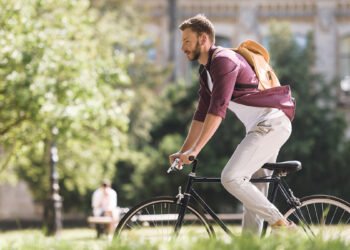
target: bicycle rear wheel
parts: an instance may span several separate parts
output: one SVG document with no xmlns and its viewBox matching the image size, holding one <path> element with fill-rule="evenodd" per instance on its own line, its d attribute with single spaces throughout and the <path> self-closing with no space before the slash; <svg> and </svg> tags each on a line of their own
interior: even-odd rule
<svg viewBox="0 0 350 250">
<path fill-rule="evenodd" d="M 114 236 L 124 240 L 151 241 L 158 241 L 169 240 L 175 236 L 174 230 L 177 219 L 180 206 L 177 202 L 177 199 L 173 197 L 157 197 L 141 203 L 133 208 L 126 214 L 124 216 L 118 225 Z M 182 228 L 181 229 L 176 236 L 182 238 L 191 236 L 191 234 L 212 236 L 214 232 L 211 226 L 208 222 L 204 214 L 189 204 L 186 210 Z"/>
<path fill-rule="evenodd" d="M 350 203 L 347 202 L 337 197 L 325 195 L 314 195 L 312 196 L 308 196 L 300 199 L 301 205 L 296 209 L 291 207 L 284 215 L 288 220 L 292 221 L 298 226 L 298 230 L 303 231 L 310 237 L 320 236 L 326 239 L 334 239 L 338 238 L 348 240 L 350 240 Z"/>
</svg>

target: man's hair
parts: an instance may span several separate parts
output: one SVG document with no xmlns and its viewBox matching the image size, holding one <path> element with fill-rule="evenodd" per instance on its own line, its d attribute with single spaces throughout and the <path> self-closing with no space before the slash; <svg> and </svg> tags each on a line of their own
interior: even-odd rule
<svg viewBox="0 0 350 250">
<path fill-rule="evenodd" d="M 199 14 L 186 20 L 181 24 L 179 25 L 179 29 L 183 31 L 188 28 L 192 29 L 191 30 L 199 35 L 203 33 L 206 33 L 209 37 L 210 41 L 215 44 L 215 32 L 214 27 L 210 20 L 202 14 Z"/>
</svg>

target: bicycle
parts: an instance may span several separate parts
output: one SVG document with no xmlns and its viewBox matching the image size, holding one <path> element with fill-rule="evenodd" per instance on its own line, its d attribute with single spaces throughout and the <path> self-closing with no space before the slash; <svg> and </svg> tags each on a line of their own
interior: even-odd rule
<svg viewBox="0 0 350 250">
<path fill-rule="evenodd" d="M 192 162 L 192 169 L 188 176 L 186 187 L 184 193 L 179 186 L 179 192 L 175 197 L 171 196 L 166 196 L 156 197 L 140 203 L 130 210 L 121 220 L 116 229 L 115 236 L 124 239 L 133 239 L 140 240 L 145 239 L 154 240 L 185 236 L 192 232 L 200 235 L 204 234 L 214 238 L 216 234 L 213 225 L 209 220 L 210 216 L 213 222 L 225 231 L 229 236 L 234 235 L 228 227 L 193 188 L 193 183 L 220 183 L 220 178 L 210 177 L 200 177 L 196 176 L 197 159 Z M 300 198 L 295 197 L 292 191 L 287 184 L 284 177 L 291 173 L 296 172 L 302 169 L 300 161 L 287 161 L 276 163 L 267 163 L 262 167 L 273 171 L 273 175 L 260 178 L 253 178 L 249 181 L 256 183 L 266 182 L 270 183 L 270 191 L 267 198 L 274 204 L 276 200 L 277 193 L 281 193 L 283 198 L 288 206 L 287 210 L 283 213 L 285 218 L 294 222 L 297 226 L 298 231 L 305 233 L 310 239 L 320 235 L 323 237 L 332 238 L 338 237 L 342 238 L 349 237 L 350 233 L 350 203 L 334 196 L 326 195 L 313 195 Z M 168 173 L 179 170 L 176 160 L 168 170 Z M 266 233 L 268 225 L 265 221 L 263 233 Z"/>
</svg>

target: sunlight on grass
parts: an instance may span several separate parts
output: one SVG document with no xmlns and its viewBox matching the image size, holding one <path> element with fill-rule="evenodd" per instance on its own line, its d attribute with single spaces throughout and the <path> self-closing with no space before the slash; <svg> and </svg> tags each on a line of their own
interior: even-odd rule
<svg viewBox="0 0 350 250">
<path fill-rule="evenodd" d="M 0 232 L 0 249 L 25 249 L 32 250 L 37 249 L 41 250 L 54 249 L 77 249 L 96 250 L 105 248 L 108 244 L 106 238 L 96 239 L 96 234 L 95 230 L 89 229 L 64 229 L 58 236 L 54 237 L 46 237 L 41 230 L 26 230 L 16 231 Z"/>
<path fill-rule="evenodd" d="M 120 239 L 116 239 L 110 244 L 105 236 L 100 239 L 96 239 L 96 230 L 83 228 L 79 229 L 64 229 L 58 237 L 47 237 L 39 230 L 27 230 L 0 232 L 0 250 L 56 250 L 67 250 L 71 249 L 78 250 L 147 250 L 209 250 L 213 249 L 228 250 L 249 250 L 268 250 L 272 249 L 295 250 L 341 250 L 350 249 L 350 241 L 346 242 L 339 240 L 332 240 L 326 241 L 322 239 L 309 240 L 305 237 L 300 237 L 297 235 L 288 233 L 275 236 L 266 237 L 262 239 L 251 235 L 239 236 L 239 227 L 233 227 L 234 235 L 232 238 L 226 236 L 215 228 L 217 232 L 217 239 L 209 239 L 193 231 L 188 231 L 188 234 L 183 239 L 171 239 L 167 241 L 155 241 L 151 242 L 147 241 L 141 242 L 136 238 L 132 240 Z"/>
</svg>

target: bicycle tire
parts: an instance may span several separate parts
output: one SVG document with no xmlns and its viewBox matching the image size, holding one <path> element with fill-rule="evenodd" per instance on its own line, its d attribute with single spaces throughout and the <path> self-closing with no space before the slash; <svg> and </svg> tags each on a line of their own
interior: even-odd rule
<svg viewBox="0 0 350 250">
<path fill-rule="evenodd" d="M 300 199 L 301 205 L 297 208 L 291 208 L 284 214 L 285 218 L 293 222 L 298 226 L 297 229 L 306 233 L 310 237 L 321 237 L 327 239 L 349 239 L 350 231 L 350 203 L 334 196 L 324 195 L 312 195 Z"/>
<path fill-rule="evenodd" d="M 167 241 L 171 239 L 175 236 L 174 229 L 180 206 L 177 202 L 176 198 L 168 196 L 156 197 L 138 204 L 123 216 L 116 229 L 114 236 L 119 239 L 126 240 L 149 241 Z M 214 230 L 203 213 L 192 205 L 188 204 L 185 215 L 182 228 L 176 235 L 177 238 L 188 237 L 192 234 L 201 235 L 205 234 L 211 237 L 215 235 Z"/>
</svg>

